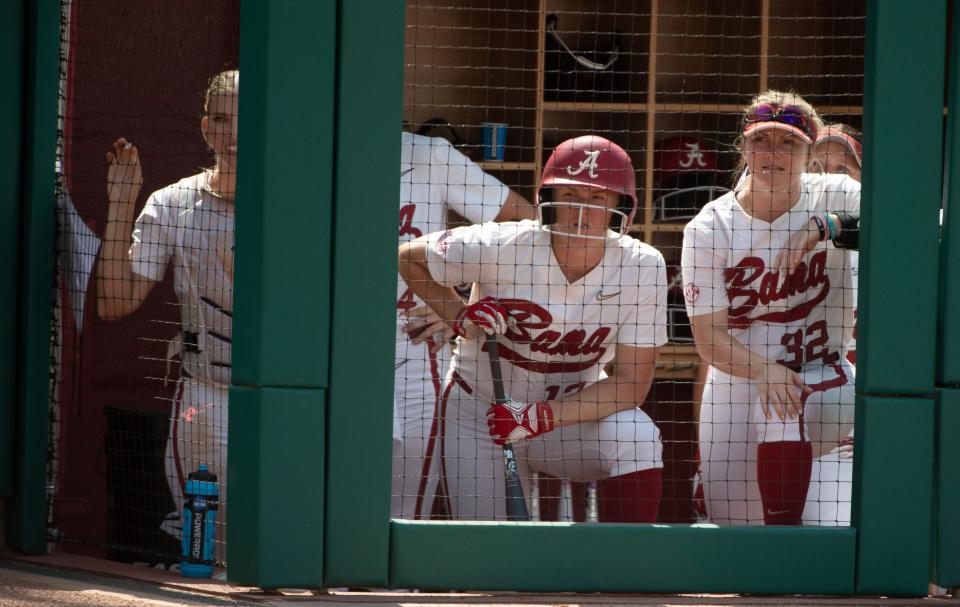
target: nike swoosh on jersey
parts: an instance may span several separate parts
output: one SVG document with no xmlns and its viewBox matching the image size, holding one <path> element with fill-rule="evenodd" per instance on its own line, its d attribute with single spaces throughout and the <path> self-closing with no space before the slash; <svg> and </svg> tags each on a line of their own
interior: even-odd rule
<svg viewBox="0 0 960 607">
<path fill-rule="evenodd" d="M 618 292 L 610 293 L 611 294 L 598 293 L 596 297 L 598 301 L 602 301 L 616 296 L 620 294 L 621 294 L 622 291 L 616 291 Z"/>
<path fill-rule="evenodd" d="M 401 172 L 400 176 L 401 178 L 406 175 L 410 173 L 414 170 L 414 167 L 412 167 L 408 169 Z"/>
</svg>

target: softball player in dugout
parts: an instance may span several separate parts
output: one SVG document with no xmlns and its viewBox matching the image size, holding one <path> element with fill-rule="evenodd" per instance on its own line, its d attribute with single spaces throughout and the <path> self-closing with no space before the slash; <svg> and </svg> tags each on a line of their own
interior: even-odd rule
<svg viewBox="0 0 960 607">
<path fill-rule="evenodd" d="M 848 526 L 851 521 L 851 509 L 854 443 L 852 430 L 838 447 L 813 461 L 810 485 L 802 518 L 804 525 L 837 526 Z M 818 136 L 814 154 L 812 170 L 821 170 L 827 173 L 845 174 L 860 182 L 862 169 L 862 133 L 849 125 L 837 123 L 828 125 Z M 847 253 L 852 273 L 852 289 L 855 303 L 858 274 L 858 251 L 852 250 Z M 855 338 L 847 355 L 851 363 L 856 364 Z"/>
<path fill-rule="evenodd" d="M 634 169 L 625 150 L 602 137 L 589 135 L 560 143 L 546 163 L 538 192 L 538 221 L 481 224 L 427 235 L 400 246 L 400 273 L 411 289 L 449 323 L 458 337 L 441 399 L 440 452 L 424 466 L 440 465 L 454 518 L 488 520 L 506 518 L 502 443 L 512 442 L 523 473 L 531 470 L 570 480 L 599 480 L 599 521 L 655 522 L 661 491 L 662 448 L 659 431 L 641 407 L 650 388 L 659 346 L 666 342 L 666 269 L 659 251 L 626 235 L 637 207 Z M 495 334 L 508 403 L 496 405 L 484 337 Z M 451 288 L 463 282 L 474 283 L 472 303 L 465 306 Z M 611 360 L 615 363 L 609 377 L 603 369 Z"/>
<path fill-rule="evenodd" d="M 847 174 L 856 181 L 861 182 L 862 162 L 862 132 L 848 125 L 840 123 L 828 124 L 818 136 L 813 156 L 814 163 L 824 172 L 834 174 Z"/>
<path fill-rule="evenodd" d="M 168 360 L 180 356 L 181 374 L 174 395 L 165 460 L 168 480 L 177 510 L 168 515 L 161 528 L 179 538 L 185 476 L 204 462 L 217 476 L 220 487 L 219 522 L 226 519 L 228 394 L 231 372 L 232 301 L 239 78 L 238 69 L 216 74 L 208 84 L 200 126 L 205 140 L 215 157 L 215 166 L 152 193 L 134 222 L 134 209 L 143 181 L 138 148 L 121 137 L 107 154 L 108 219 L 97 271 L 97 308 L 100 318 L 120 319 L 136 311 L 172 262 L 174 274 L 174 287 L 180 306 L 180 333 L 168 346 Z M 225 525 L 218 524 L 217 560 L 223 560 L 225 553 Z"/>
<path fill-rule="evenodd" d="M 810 485 L 802 518 L 803 524 L 826 526 L 849 525 L 851 508 L 852 480 L 853 431 L 835 449 L 813 461 Z M 811 160 L 810 172 L 822 172 L 847 175 L 859 182 L 862 169 L 862 132 L 846 124 L 836 123 L 825 126 L 818 134 Z M 694 400 L 695 419 L 699 419 L 702 391 L 709 365 L 701 363 L 698 368 Z M 849 250 L 846 258 L 851 270 L 850 281 L 851 295 L 855 304 L 858 272 L 858 250 Z M 703 493 L 702 478 L 698 472 L 694 486 L 696 515 L 702 520 L 707 519 Z M 847 352 L 847 359 L 856 366 L 856 333 L 854 329 L 854 337 Z M 856 249 L 858 230 L 852 226 L 847 236 L 851 240 L 844 247 Z M 841 221 L 838 215 L 834 220 Z"/>
<path fill-rule="evenodd" d="M 424 468 L 425 457 L 434 457 L 439 420 L 437 413 L 443 379 L 452 351 L 449 341 L 453 334 L 445 323 L 398 276 L 394 398 L 393 458 L 391 516 L 397 518 L 429 518 L 438 481 L 437 471 Z M 403 243 L 432 232 L 441 231 L 447 227 L 448 211 L 453 210 L 472 223 L 532 219 L 535 215 L 534 206 L 483 170 L 443 138 L 429 137 L 403 132 L 401 136 L 400 201 L 399 242 Z"/>
<path fill-rule="evenodd" d="M 706 508 L 712 523 L 800 525 L 814 458 L 830 451 L 852 430 L 854 406 L 854 366 L 844 357 L 852 339 L 855 302 L 844 246 L 849 246 L 860 204 L 860 184 L 845 175 L 807 173 L 814 145 L 823 126 L 813 107 L 798 95 L 769 90 L 755 98 L 744 115 L 740 148 L 746 175 L 733 191 L 708 204 L 685 228 L 682 257 L 685 297 L 698 353 L 709 365 L 700 414 L 699 435 Z"/>
</svg>

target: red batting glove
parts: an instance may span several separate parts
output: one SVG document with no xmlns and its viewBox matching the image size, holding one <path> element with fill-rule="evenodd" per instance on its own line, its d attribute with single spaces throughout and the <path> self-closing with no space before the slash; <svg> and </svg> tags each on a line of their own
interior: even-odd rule
<svg viewBox="0 0 960 607">
<path fill-rule="evenodd" d="M 464 307 L 455 320 L 452 327 L 455 333 L 463 337 L 468 337 L 469 325 L 477 325 L 488 334 L 504 334 L 507 330 L 508 311 L 496 300 L 488 297 Z"/>
<path fill-rule="evenodd" d="M 487 412 L 487 423 L 491 437 L 497 445 L 529 439 L 550 431 L 554 428 L 553 411 L 546 402 L 526 403 L 511 400 L 503 404 L 493 403 Z"/>
</svg>

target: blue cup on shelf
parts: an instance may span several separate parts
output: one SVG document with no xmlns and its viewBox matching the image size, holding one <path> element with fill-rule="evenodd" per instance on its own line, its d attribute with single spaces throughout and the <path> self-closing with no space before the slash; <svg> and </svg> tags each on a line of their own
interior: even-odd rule
<svg viewBox="0 0 960 607">
<path fill-rule="evenodd" d="M 484 160 L 493 161 L 503 161 L 504 157 L 505 143 L 507 124 L 501 123 L 486 122 L 482 123 L 483 131 L 483 156 Z"/>
</svg>

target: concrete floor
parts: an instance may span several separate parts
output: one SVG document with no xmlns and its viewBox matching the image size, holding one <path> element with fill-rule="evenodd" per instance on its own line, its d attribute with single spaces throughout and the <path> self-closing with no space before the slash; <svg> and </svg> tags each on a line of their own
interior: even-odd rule
<svg viewBox="0 0 960 607">
<path fill-rule="evenodd" d="M 960 598 L 934 597 L 915 599 L 893 599 L 880 597 L 743 596 L 737 595 L 647 595 L 475 593 L 442 593 L 366 592 L 287 590 L 268 592 L 255 588 L 233 586 L 226 582 L 187 580 L 174 573 L 138 566 L 122 564 L 84 557 L 57 556 L 43 557 L 24 557 L 12 554 L 0 554 L 0 607 L 187 607 L 208 606 L 349 607 L 370 605 L 380 607 L 577 607 L 585 606 L 624 607 L 759 607 L 763 606 L 848 607 L 859 605 L 878 607 L 903 607 L 915 605 L 929 607 L 960 607 Z"/>
</svg>

